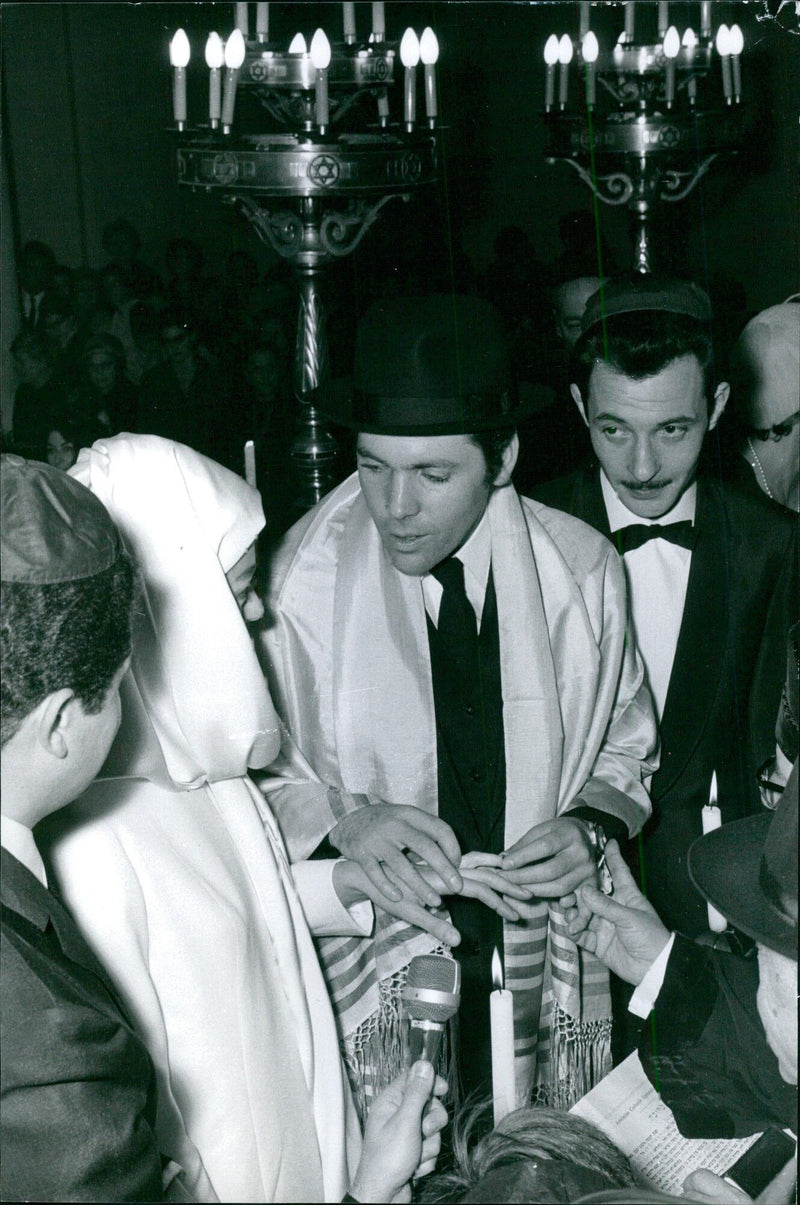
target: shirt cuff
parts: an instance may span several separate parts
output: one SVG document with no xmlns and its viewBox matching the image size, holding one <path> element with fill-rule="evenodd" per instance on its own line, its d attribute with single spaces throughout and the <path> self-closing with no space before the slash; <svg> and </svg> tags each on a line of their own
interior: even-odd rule
<svg viewBox="0 0 800 1205">
<path fill-rule="evenodd" d="M 663 949 L 648 969 L 642 980 L 633 993 L 628 1006 L 629 1011 L 644 1020 L 650 1013 L 655 1005 L 659 993 L 663 984 L 669 959 L 675 939 L 674 931 Z"/>
<path fill-rule="evenodd" d="M 342 936 L 367 937 L 371 935 L 374 924 L 374 910 L 370 901 L 361 901 L 348 908 L 341 902 L 333 884 L 333 870 L 337 860 L 303 861 L 294 863 L 291 868 L 296 888 L 302 904 L 309 928 L 315 936 Z"/>
</svg>

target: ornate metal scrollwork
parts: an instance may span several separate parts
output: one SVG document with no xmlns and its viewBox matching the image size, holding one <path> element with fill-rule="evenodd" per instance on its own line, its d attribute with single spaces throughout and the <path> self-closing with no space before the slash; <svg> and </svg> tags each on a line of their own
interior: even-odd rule
<svg viewBox="0 0 800 1205">
<path fill-rule="evenodd" d="M 630 176 L 622 172 L 615 172 L 600 176 L 593 175 L 589 172 L 578 162 L 570 157 L 563 160 L 571 165 L 580 177 L 593 191 L 602 202 L 611 205 L 624 205 L 630 200 L 634 192 L 634 184 Z"/>
<path fill-rule="evenodd" d="M 252 225 L 261 239 L 283 258 L 293 260 L 303 246 L 303 224 L 299 214 L 285 210 L 275 212 L 261 205 L 250 197 L 233 195 L 222 197 L 224 202 L 236 205 Z"/>
<path fill-rule="evenodd" d="M 694 169 L 689 171 L 669 170 L 663 172 L 660 195 L 661 199 L 673 202 L 682 200 L 691 192 L 699 180 L 708 170 L 712 163 L 717 157 L 718 152 L 712 152 Z"/>
<path fill-rule="evenodd" d="M 373 204 L 360 200 L 351 203 L 351 208 L 346 212 L 332 211 L 324 216 L 320 225 L 320 243 L 323 249 L 328 255 L 339 258 L 350 254 L 359 244 L 368 230 L 375 221 L 383 206 L 394 197 L 401 196 L 403 200 L 408 201 L 408 194 L 388 194 Z"/>
</svg>

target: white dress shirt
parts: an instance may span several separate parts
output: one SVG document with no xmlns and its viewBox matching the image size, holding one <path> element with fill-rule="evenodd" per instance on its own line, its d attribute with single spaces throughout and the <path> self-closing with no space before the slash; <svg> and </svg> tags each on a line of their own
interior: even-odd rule
<svg viewBox="0 0 800 1205">
<path fill-rule="evenodd" d="M 675 940 L 674 931 L 662 950 L 648 969 L 640 983 L 636 988 L 629 1002 L 628 1010 L 635 1015 L 642 1019 L 646 1019 L 654 1007 L 665 978 L 667 966 Z"/>
<path fill-rule="evenodd" d="M 30 828 L 6 815 L 1 815 L 0 820 L 0 844 L 32 873 L 46 889 L 48 885 L 45 869 Z"/>
<path fill-rule="evenodd" d="M 465 595 L 475 611 L 479 631 L 481 623 L 486 590 L 491 563 L 491 534 L 486 511 L 478 524 L 462 547 L 452 554 L 463 562 Z M 434 625 L 438 628 L 438 618 L 443 592 L 443 585 L 429 572 L 421 578 L 426 611 Z"/>
<path fill-rule="evenodd" d="M 661 538 L 656 538 L 623 555 L 628 585 L 630 608 L 636 642 L 645 665 L 659 720 L 663 715 L 683 614 L 692 554 L 690 550 Z M 654 520 L 638 517 L 622 503 L 601 469 L 601 486 L 613 540 L 613 533 L 632 524 L 663 525 L 695 519 L 697 485 L 691 485 L 668 513 Z"/>
</svg>

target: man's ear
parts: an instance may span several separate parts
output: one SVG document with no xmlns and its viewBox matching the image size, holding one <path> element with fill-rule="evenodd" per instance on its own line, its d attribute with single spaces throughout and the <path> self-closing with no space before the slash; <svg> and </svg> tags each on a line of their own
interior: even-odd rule
<svg viewBox="0 0 800 1205">
<path fill-rule="evenodd" d="M 36 738 L 40 746 L 53 756 L 63 760 L 68 754 L 68 743 L 67 730 L 69 723 L 71 705 L 78 704 L 74 691 L 68 688 L 63 688 L 48 695 L 37 708 L 34 717 Z"/>
<path fill-rule="evenodd" d="M 715 428 L 727 404 L 730 394 L 730 384 L 727 382 L 720 382 L 715 389 L 714 398 L 714 406 L 709 421 L 708 430 L 711 431 Z"/>
<path fill-rule="evenodd" d="M 589 427 L 589 423 L 585 407 L 579 387 L 573 382 L 570 386 L 570 393 L 578 409 L 582 419 L 586 426 Z"/>
<path fill-rule="evenodd" d="M 516 430 L 511 439 L 504 449 L 502 455 L 502 462 L 501 467 L 493 483 L 493 488 L 498 488 L 509 484 L 519 453 L 519 438 Z"/>
</svg>

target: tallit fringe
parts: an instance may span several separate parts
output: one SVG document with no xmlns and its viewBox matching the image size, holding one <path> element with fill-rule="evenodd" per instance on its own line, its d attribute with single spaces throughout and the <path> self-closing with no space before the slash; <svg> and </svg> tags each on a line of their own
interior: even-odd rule
<svg viewBox="0 0 800 1205">
<path fill-rule="evenodd" d="M 573 1018 L 554 1001 L 551 1034 L 550 1058 L 545 1081 L 536 1085 L 532 1093 L 532 1103 L 568 1110 L 611 1070 L 611 1018 L 606 1018 L 582 1023 Z"/>
</svg>

